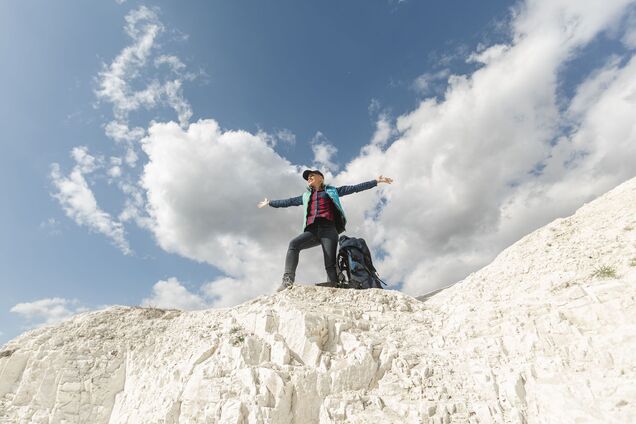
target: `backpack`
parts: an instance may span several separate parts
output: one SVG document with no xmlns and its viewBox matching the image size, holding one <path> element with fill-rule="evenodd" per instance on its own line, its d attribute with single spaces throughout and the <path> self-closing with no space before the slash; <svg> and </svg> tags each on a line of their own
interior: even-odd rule
<svg viewBox="0 0 636 424">
<path fill-rule="evenodd" d="M 360 238 L 353 238 L 342 235 L 339 239 L 339 250 L 336 263 L 340 287 L 344 288 L 363 289 L 376 288 L 383 289 L 382 284 L 387 285 L 379 277 L 376 270 L 373 265 L 370 252 L 364 239 Z"/>
</svg>

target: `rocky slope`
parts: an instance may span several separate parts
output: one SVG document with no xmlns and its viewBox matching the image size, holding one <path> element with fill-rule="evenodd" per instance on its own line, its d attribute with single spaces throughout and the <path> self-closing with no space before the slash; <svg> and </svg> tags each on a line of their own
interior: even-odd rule
<svg viewBox="0 0 636 424">
<path fill-rule="evenodd" d="M 583 207 L 572 217 L 559 219 L 529 235 L 501 253 L 489 266 L 422 302 L 395 291 L 351 291 L 305 286 L 258 298 L 234 308 L 193 312 L 121 307 L 82 314 L 60 324 L 31 330 L 0 348 L 0 423 L 507 423 L 636 423 L 636 180 L 631 180 Z"/>
</svg>

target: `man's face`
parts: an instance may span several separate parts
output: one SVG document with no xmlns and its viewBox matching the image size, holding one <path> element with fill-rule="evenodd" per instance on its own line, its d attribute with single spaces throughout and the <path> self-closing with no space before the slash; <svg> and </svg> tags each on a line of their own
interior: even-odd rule
<svg viewBox="0 0 636 424">
<path fill-rule="evenodd" d="M 323 177 L 319 174 L 311 173 L 308 176 L 308 184 L 313 187 L 320 187 L 323 181 Z"/>
</svg>

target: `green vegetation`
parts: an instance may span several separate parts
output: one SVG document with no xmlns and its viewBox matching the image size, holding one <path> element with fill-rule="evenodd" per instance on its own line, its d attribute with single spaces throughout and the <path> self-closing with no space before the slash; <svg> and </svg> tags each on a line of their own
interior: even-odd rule
<svg viewBox="0 0 636 424">
<path fill-rule="evenodd" d="M 234 346 L 238 346 L 238 345 L 243 343 L 245 339 L 245 338 L 244 334 L 241 334 L 242 327 L 238 326 L 234 326 L 229 330 L 229 334 L 233 336 L 231 340 L 232 345 Z"/>
<path fill-rule="evenodd" d="M 594 271 L 592 274 L 593 277 L 602 278 L 616 278 L 617 276 L 615 269 L 610 266 L 604 265 L 597 268 L 596 267 Z"/>
<path fill-rule="evenodd" d="M 154 319 L 162 317 L 167 311 L 158 307 L 154 305 L 142 306 L 132 306 L 132 309 L 140 310 L 143 316 L 148 319 Z"/>
<path fill-rule="evenodd" d="M 245 339 L 245 336 L 241 334 L 239 335 L 238 335 L 232 339 L 232 345 L 234 346 L 238 346 L 238 345 L 243 343 Z"/>
</svg>

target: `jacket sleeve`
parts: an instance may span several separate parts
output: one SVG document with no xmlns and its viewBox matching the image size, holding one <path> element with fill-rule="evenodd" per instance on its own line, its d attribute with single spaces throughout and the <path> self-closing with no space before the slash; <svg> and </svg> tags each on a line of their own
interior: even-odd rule
<svg viewBox="0 0 636 424">
<path fill-rule="evenodd" d="M 276 208 L 281 208 L 293 206 L 301 206 L 303 202 L 302 199 L 302 195 L 300 196 L 294 197 L 286 199 L 280 200 L 272 200 L 269 202 L 269 206 Z"/>
<path fill-rule="evenodd" d="M 374 179 L 370 181 L 364 182 L 356 185 L 350 186 L 342 186 L 337 188 L 338 195 L 343 196 L 351 194 L 370 189 L 378 185 L 377 180 Z"/>
</svg>

